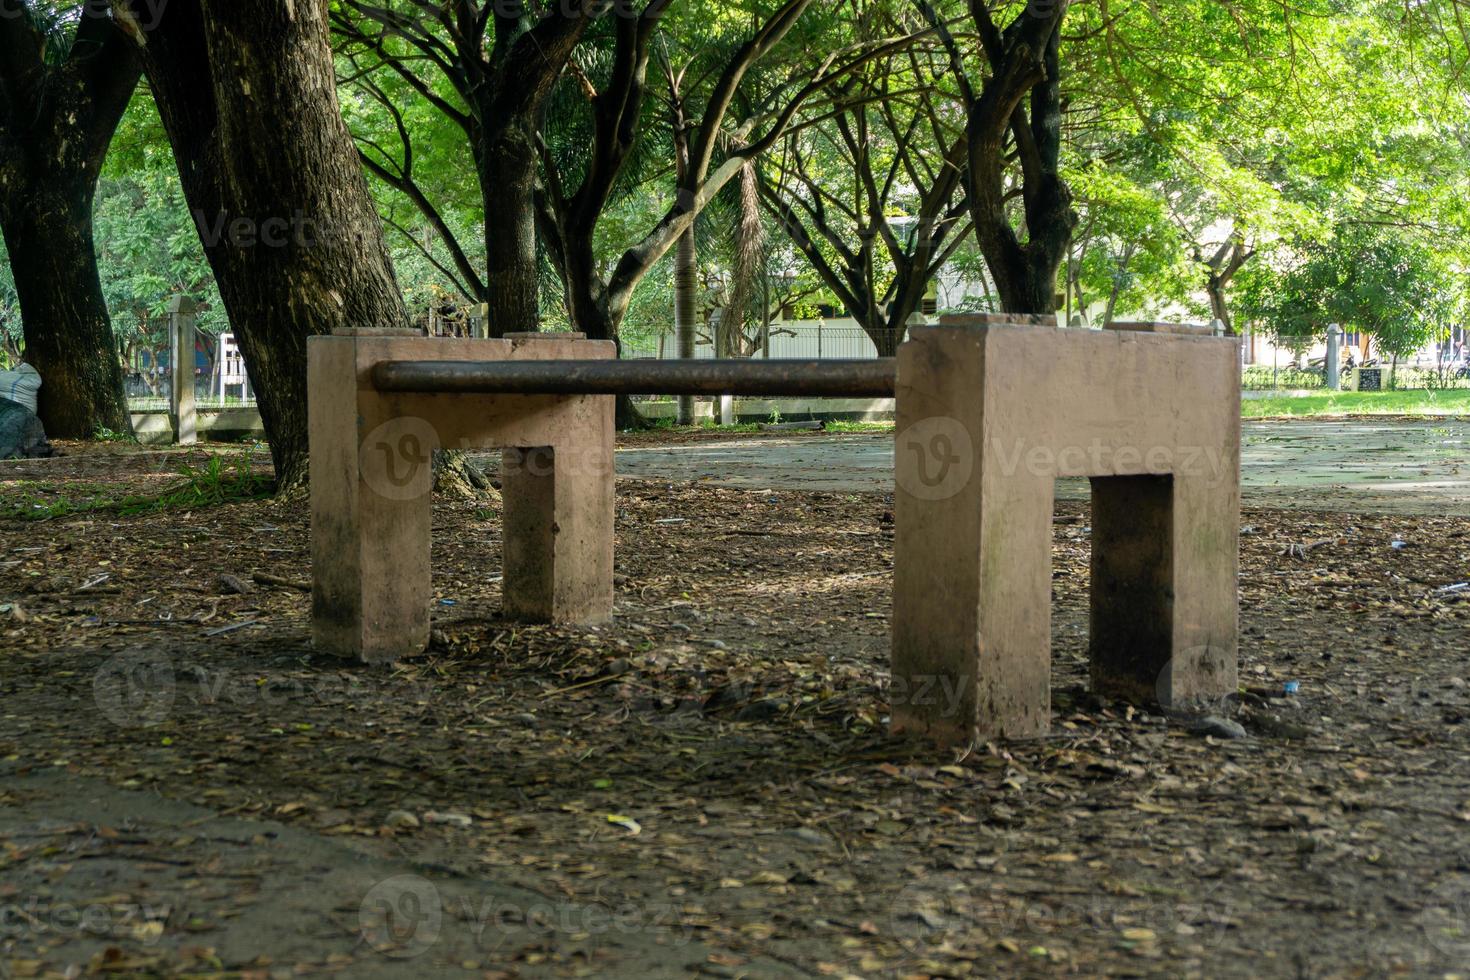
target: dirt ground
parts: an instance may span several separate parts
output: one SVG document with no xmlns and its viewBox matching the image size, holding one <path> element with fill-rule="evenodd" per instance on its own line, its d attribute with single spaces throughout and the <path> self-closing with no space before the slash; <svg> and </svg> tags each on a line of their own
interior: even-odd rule
<svg viewBox="0 0 1470 980">
<path fill-rule="evenodd" d="M 435 633 L 428 657 L 369 670 L 316 656 L 309 645 L 308 526 L 303 506 L 264 501 L 127 517 L 102 511 L 0 525 L 0 976 L 103 974 L 141 976 L 1051 976 L 1350 977 L 1470 975 L 1470 587 L 1470 519 L 1246 510 L 1242 520 L 1242 692 L 1227 708 L 1248 737 L 1206 737 L 1152 709 L 1096 700 L 1086 692 L 1087 505 L 1059 502 L 1054 545 L 1054 725 L 1051 737 L 945 754 L 886 735 L 891 499 L 883 494 L 724 489 L 625 480 L 619 483 L 617 620 L 602 629 L 529 628 L 499 619 L 499 525 L 493 500 L 435 503 Z M 177 457 L 92 445 L 64 460 L 0 465 L 0 505 L 165 487 Z"/>
<path fill-rule="evenodd" d="M 1470 419 L 1357 418 L 1248 420 L 1242 424 L 1241 491 L 1247 505 L 1294 510 L 1328 509 L 1351 513 L 1470 514 Z M 890 491 L 893 486 L 893 432 L 889 430 L 855 433 L 761 432 L 720 436 L 703 432 L 681 437 L 695 439 L 699 445 L 673 444 L 655 435 L 626 440 L 616 460 L 619 474 L 744 489 L 772 486 L 830 492 Z M 1086 479 L 1063 479 L 1056 482 L 1056 499 L 1085 501 L 1090 493 Z"/>
</svg>

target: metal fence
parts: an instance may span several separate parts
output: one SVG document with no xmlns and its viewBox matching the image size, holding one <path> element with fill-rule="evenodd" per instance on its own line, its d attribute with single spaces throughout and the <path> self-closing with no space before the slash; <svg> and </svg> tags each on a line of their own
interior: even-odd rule
<svg viewBox="0 0 1470 980">
<path fill-rule="evenodd" d="M 871 333 L 859 327 L 812 324 L 772 324 L 768 336 L 749 335 L 738 338 L 737 356 L 804 359 L 821 358 L 856 359 L 891 356 L 906 335 L 906 329 Z M 621 357 L 633 359 L 674 359 L 678 357 L 677 340 L 669 333 L 655 338 L 624 341 Z M 707 334 L 697 337 L 695 358 L 716 358 L 716 346 Z M 880 341 L 885 349 L 880 351 Z"/>
<path fill-rule="evenodd" d="M 1460 375 L 1453 365 L 1438 366 L 1400 365 L 1395 369 L 1386 364 L 1375 364 L 1371 367 L 1378 372 L 1379 390 L 1445 390 L 1470 388 L 1470 378 Z M 1321 367 L 1300 368 L 1295 366 L 1247 365 L 1242 370 L 1242 388 L 1246 391 L 1327 391 L 1325 374 Z M 1354 380 L 1351 373 L 1343 372 L 1338 387 L 1345 389 L 1350 388 Z"/>
<path fill-rule="evenodd" d="M 225 384 L 222 389 L 217 374 L 195 380 L 195 403 L 197 411 L 217 411 L 236 408 L 253 408 L 257 405 L 254 391 L 247 382 Z M 129 410 L 135 412 L 165 412 L 171 410 L 172 384 L 166 377 L 151 387 L 141 376 L 135 375 L 127 381 L 127 399 Z"/>
</svg>

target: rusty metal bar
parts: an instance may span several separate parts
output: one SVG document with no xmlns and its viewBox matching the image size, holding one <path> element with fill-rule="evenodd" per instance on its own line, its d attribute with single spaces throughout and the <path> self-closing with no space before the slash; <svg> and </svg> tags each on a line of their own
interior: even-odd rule
<svg viewBox="0 0 1470 980">
<path fill-rule="evenodd" d="M 741 359 L 657 360 L 386 361 L 375 366 L 372 377 L 378 390 L 429 393 L 658 395 L 725 395 L 835 397 L 892 397 L 895 391 L 896 369 L 894 357 L 857 360 L 747 360 Z"/>
</svg>

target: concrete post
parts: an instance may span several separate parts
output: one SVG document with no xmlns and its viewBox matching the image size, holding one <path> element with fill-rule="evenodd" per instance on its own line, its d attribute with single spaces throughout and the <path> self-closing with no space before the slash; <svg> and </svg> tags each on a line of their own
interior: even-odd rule
<svg viewBox="0 0 1470 980">
<path fill-rule="evenodd" d="M 475 339 L 486 339 L 488 335 L 488 325 L 489 303 L 480 303 L 475 306 L 471 315 L 470 330 L 470 336 Z"/>
<path fill-rule="evenodd" d="M 1339 324 L 1333 323 L 1328 325 L 1326 335 L 1325 378 L 1325 387 L 1330 390 L 1338 390 L 1340 386 L 1340 348 L 1342 332 Z"/>
<path fill-rule="evenodd" d="M 173 297 L 168 306 L 170 333 L 172 386 L 170 412 L 176 445 L 194 445 L 197 441 L 197 416 L 195 400 L 195 345 L 196 341 L 195 316 L 197 305 L 190 297 L 180 295 Z"/>
<path fill-rule="evenodd" d="M 714 357 L 719 358 L 730 357 L 732 345 L 725 319 L 723 308 L 717 308 L 711 312 L 710 323 L 711 336 L 714 342 Z M 719 425 L 728 426 L 733 424 L 733 395 L 721 395 L 716 398 L 716 417 Z"/>
<path fill-rule="evenodd" d="M 510 617 L 540 621 L 592 623 L 611 617 L 613 596 L 614 400 L 611 396 L 448 395 L 377 392 L 370 379 L 375 364 L 391 360 L 612 359 L 616 353 L 612 342 L 585 341 L 580 334 L 512 334 L 500 339 L 423 338 L 414 330 L 376 329 L 310 337 L 308 344 L 313 580 L 313 636 L 318 650 L 367 662 L 384 662 L 421 653 L 429 641 L 432 595 L 430 556 L 432 461 L 434 450 L 503 449 L 503 609 Z"/>
<path fill-rule="evenodd" d="M 1093 478 L 1090 650 L 1093 688 L 1103 694 L 1173 705 L 1230 694 L 1237 683 L 1237 574 L 1239 427 L 1238 340 L 1210 336 L 1210 327 L 1118 322 L 1103 331 L 1057 330 L 1054 317 L 1013 317 L 1031 323 L 1003 323 L 1004 314 L 945 317 L 939 327 L 919 328 L 899 351 L 895 459 L 895 540 L 891 701 L 893 728 L 952 743 L 1040 734 L 1049 728 L 1052 511 L 1055 480 L 1061 477 Z"/>
</svg>

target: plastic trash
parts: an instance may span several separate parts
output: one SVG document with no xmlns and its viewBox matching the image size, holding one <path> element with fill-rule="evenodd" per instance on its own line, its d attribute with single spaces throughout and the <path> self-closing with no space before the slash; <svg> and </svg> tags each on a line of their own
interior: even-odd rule
<svg viewBox="0 0 1470 980">
<path fill-rule="evenodd" d="M 38 413 L 38 393 L 42 385 L 42 378 L 33 366 L 22 362 L 13 370 L 0 372 L 0 398 L 5 398 L 20 404 L 33 414 Z"/>
<path fill-rule="evenodd" d="M 34 412 L 18 402 L 0 396 L 0 459 L 41 458 L 52 456 L 54 452 L 46 437 L 43 425 Z"/>
<path fill-rule="evenodd" d="M 1293 695 L 1299 693 L 1300 681 L 1293 680 L 1284 682 L 1283 687 L 1283 692 L 1288 695 Z"/>
</svg>

